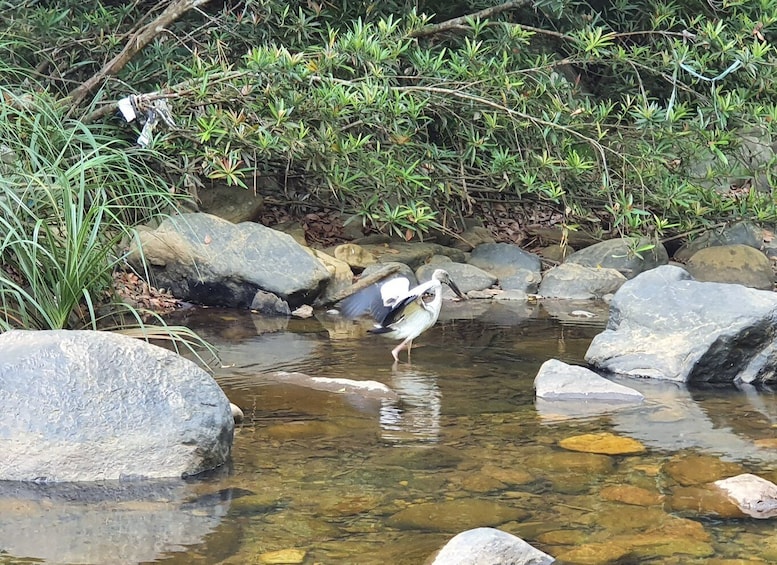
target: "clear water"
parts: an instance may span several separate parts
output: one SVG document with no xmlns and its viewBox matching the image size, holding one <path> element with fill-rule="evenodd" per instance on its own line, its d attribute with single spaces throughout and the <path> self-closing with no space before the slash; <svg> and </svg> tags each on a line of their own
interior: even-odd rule
<svg viewBox="0 0 777 565">
<path fill-rule="evenodd" d="M 112 491 L 94 499 L 67 492 L 55 495 L 38 491 L 0 495 L 0 563 L 189 563 L 420 564 L 457 532 L 482 525 L 501 527 L 568 563 L 750 563 L 777 561 L 773 521 L 725 518 L 685 503 L 695 487 L 683 483 L 683 473 L 715 479 L 747 471 L 774 481 L 776 401 L 769 391 L 722 389 L 690 391 L 683 387 L 639 381 L 627 383 L 646 393 L 645 404 L 606 413 L 580 406 L 542 403 L 533 398 L 533 380 L 541 364 L 550 357 L 577 364 L 607 319 L 604 305 L 523 304 L 469 301 L 461 304 L 446 303 L 440 322 L 418 340 L 410 362 L 393 365 L 390 352 L 395 342 L 364 334 L 365 327 L 325 315 L 309 320 L 269 320 L 246 313 L 203 310 L 188 312 L 182 321 L 219 346 L 224 366 L 215 375 L 228 397 L 245 411 L 246 421 L 236 430 L 231 467 L 197 481 L 168 483 L 143 494 Z M 383 382 L 399 394 L 395 403 L 278 383 L 277 371 Z M 603 431 L 641 441 L 648 448 L 641 455 L 613 456 L 568 451 L 557 444 L 566 437 Z M 569 315 L 575 309 L 594 313 L 593 319 Z"/>
</svg>

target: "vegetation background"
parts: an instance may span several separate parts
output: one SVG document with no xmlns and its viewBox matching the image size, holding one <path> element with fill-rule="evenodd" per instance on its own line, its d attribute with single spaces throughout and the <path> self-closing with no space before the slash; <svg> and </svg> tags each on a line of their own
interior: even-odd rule
<svg viewBox="0 0 777 565">
<path fill-rule="evenodd" d="M 266 177 L 278 188 L 265 196 L 294 210 L 340 210 L 368 228 L 414 239 L 436 228 L 456 232 L 472 217 L 492 221 L 503 209 L 531 224 L 557 227 L 562 238 L 581 228 L 599 238 L 618 236 L 677 237 L 735 219 L 775 222 L 773 130 L 777 119 L 777 74 L 774 47 L 777 0 L 554 0 L 474 1 L 88 0 L 0 2 L 0 253 L 0 288 L 7 327 L 97 327 L 114 268 L 122 263 L 121 245 L 136 226 L 221 182 L 239 190 L 267 190 Z M 139 118 L 128 124 L 117 107 L 127 96 Z M 145 147 L 137 139 L 154 125 Z"/>
</svg>

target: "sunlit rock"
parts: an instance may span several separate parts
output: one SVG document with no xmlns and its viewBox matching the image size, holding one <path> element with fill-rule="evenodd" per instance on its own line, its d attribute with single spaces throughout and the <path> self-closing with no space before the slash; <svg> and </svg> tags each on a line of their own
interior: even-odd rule
<svg viewBox="0 0 777 565">
<path fill-rule="evenodd" d="M 716 481 L 715 485 L 724 491 L 727 495 L 739 508 L 742 512 L 751 517 L 762 519 L 777 517 L 777 485 L 756 475 L 747 473 Z"/>
<path fill-rule="evenodd" d="M 599 433 L 585 434 L 566 438 L 559 441 L 559 446 L 565 449 L 576 451 L 591 453 L 611 455 L 631 455 L 644 453 L 646 449 L 644 445 L 638 441 L 630 438 L 618 436 L 607 432 Z"/>
<path fill-rule="evenodd" d="M 556 561 L 553 557 L 537 549 L 518 537 L 497 529 L 482 527 L 462 532 L 455 536 L 434 556 L 428 565 L 471 565 L 479 563 L 521 565 L 548 565 Z"/>
<path fill-rule="evenodd" d="M 663 266 L 642 274 L 623 285 L 612 300 L 607 328 L 593 339 L 585 357 L 595 368 L 619 374 L 684 382 L 745 383 L 771 383 L 777 378 L 777 294 L 736 285 L 693 281 L 686 270 L 673 266 Z"/>
<path fill-rule="evenodd" d="M 3 455 L 0 459 L 0 479 L 22 481 L 88 481 L 191 476 L 226 463 L 232 445 L 234 421 L 227 398 L 213 378 L 194 363 L 168 350 L 116 333 L 92 331 L 15 331 L 0 334 L 0 443 Z"/>
<path fill-rule="evenodd" d="M 645 398 L 641 393 L 633 389 L 604 378 L 587 368 L 568 364 L 555 359 L 550 359 L 541 366 L 534 381 L 536 396 L 548 400 L 593 400 L 616 403 L 628 402 L 633 403 L 639 403 Z"/>
<path fill-rule="evenodd" d="M 295 565 L 304 563 L 307 553 L 304 549 L 284 549 L 263 553 L 259 555 L 259 563 L 270 565 Z"/>
</svg>

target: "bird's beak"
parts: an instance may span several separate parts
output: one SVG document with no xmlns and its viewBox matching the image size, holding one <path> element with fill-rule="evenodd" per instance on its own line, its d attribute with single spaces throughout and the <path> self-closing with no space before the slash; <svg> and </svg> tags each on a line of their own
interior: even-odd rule
<svg viewBox="0 0 777 565">
<path fill-rule="evenodd" d="M 448 285 L 453 291 L 460 299 L 465 300 L 467 299 L 466 295 L 463 294 L 458 287 L 452 280 L 448 280 L 447 283 Z"/>
</svg>

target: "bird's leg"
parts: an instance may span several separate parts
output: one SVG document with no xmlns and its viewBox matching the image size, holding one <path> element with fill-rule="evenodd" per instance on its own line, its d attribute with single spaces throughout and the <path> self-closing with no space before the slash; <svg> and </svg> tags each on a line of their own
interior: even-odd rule
<svg viewBox="0 0 777 565">
<path fill-rule="evenodd" d="M 407 346 L 408 358 L 408 364 L 410 361 L 410 356 L 413 343 L 413 339 L 410 339 Z"/>
<path fill-rule="evenodd" d="M 408 344 L 408 343 L 412 344 L 412 339 L 406 339 L 393 349 L 391 353 L 397 363 L 399 359 L 398 355 L 401 350 L 406 348 Z M 408 356 L 409 354 L 409 348 L 408 350 Z"/>
</svg>

